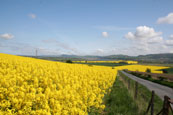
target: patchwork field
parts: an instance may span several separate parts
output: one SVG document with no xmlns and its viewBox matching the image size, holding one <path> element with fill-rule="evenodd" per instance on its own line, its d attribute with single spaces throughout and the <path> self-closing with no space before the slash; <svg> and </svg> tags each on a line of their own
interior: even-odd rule
<svg viewBox="0 0 173 115">
<path fill-rule="evenodd" d="M 114 68 L 110 67 L 98 66 L 90 66 L 82 64 L 69 64 L 60 62 L 56 62 L 31 58 L 11 55 L 5 54 L 0 54 L 0 111 L 0 115 L 11 115 L 15 114 L 20 115 L 28 114 L 33 115 L 55 115 L 64 114 L 62 115 L 70 114 L 75 115 L 79 114 L 82 115 L 86 115 L 92 111 L 93 109 L 99 113 L 103 112 L 105 108 L 105 105 L 103 101 L 104 96 L 111 92 L 112 87 L 115 82 L 118 69 L 119 70 L 126 69 L 133 70 L 144 71 L 149 67 L 153 73 L 158 73 L 162 72 L 156 70 L 168 68 L 167 67 L 153 66 L 136 65 L 118 66 Z"/>
</svg>

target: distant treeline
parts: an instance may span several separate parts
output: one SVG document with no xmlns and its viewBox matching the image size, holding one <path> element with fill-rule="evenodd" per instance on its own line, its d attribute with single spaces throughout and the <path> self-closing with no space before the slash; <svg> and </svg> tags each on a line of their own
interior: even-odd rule
<svg viewBox="0 0 173 115">
<path fill-rule="evenodd" d="M 164 54 L 153 54 L 143 55 L 135 56 L 121 55 L 117 55 L 101 56 L 90 56 L 92 55 L 86 56 L 70 55 L 53 56 L 28 56 L 26 57 L 30 57 L 42 59 L 56 61 L 64 61 L 68 60 L 77 61 L 86 61 L 90 60 L 92 61 L 103 60 L 107 61 L 105 60 L 127 60 L 138 61 L 140 63 L 152 63 L 169 64 L 173 64 L 173 53 L 166 53 Z"/>
</svg>

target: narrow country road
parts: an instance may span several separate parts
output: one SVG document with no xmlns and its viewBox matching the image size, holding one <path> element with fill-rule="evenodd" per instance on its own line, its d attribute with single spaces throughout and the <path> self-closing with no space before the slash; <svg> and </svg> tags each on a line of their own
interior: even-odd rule
<svg viewBox="0 0 173 115">
<path fill-rule="evenodd" d="M 135 81 L 136 81 L 141 84 L 145 86 L 150 90 L 152 91 L 153 89 L 157 95 L 163 100 L 164 100 L 164 96 L 166 95 L 172 99 L 173 99 L 173 89 L 159 84 L 146 80 L 140 78 L 133 75 L 127 73 L 123 71 L 120 71 L 127 76 Z"/>
</svg>

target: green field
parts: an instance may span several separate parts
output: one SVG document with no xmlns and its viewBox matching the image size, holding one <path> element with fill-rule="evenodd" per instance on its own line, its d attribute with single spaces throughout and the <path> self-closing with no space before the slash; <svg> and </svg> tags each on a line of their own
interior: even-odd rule
<svg viewBox="0 0 173 115">
<path fill-rule="evenodd" d="M 77 63 L 80 64 L 84 64 L 91 65 L 104 66 L 108 66 L 112 67 L 117 66 L 130 65 L 128 64 L 115 63 Z"/>
<path fill-rule="evenodd" d="M 164 70 L 167 70 L 168 74 L 173 74 L 173 67 L 169 68 Z"/>
</svg>

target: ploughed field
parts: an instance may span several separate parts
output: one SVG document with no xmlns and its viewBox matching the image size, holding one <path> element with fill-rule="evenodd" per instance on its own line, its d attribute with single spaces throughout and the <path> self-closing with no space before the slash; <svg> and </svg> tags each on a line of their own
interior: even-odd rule
<svg viewBox="0 0 173 115">
<path fill-rule="evenodd" d="M 35 115 L 55 115 L 64 114 L 62 115 L 70 114 L 75 115 L 79 114 L 82 115 L 86 115 L 91 112 L 94 108 L 98 113 L 103 113 L 105 106 L 103 101 L 103 97 L 109 93 L 116 79 L 116 75 L 118 70 L 127 69 L 138 69 L 139 71 L 143 71 L 147 68 L 150 68 L 152 72 L 160 72 L 155 70 L 167 68 L 165 67 L 150 66 L 138 65 L 132 65 L 116 67 L 113 69 L 112 67 L 96 66 L 91 66 L 80 64 L 70 64 L 58 62 L 49 61 L 24 57 L 5 54 L 0 54 L 0 115 L 11 115 L 15 114 L 20 115 L 28 115 L 26 114 Z"/>
</svg>

